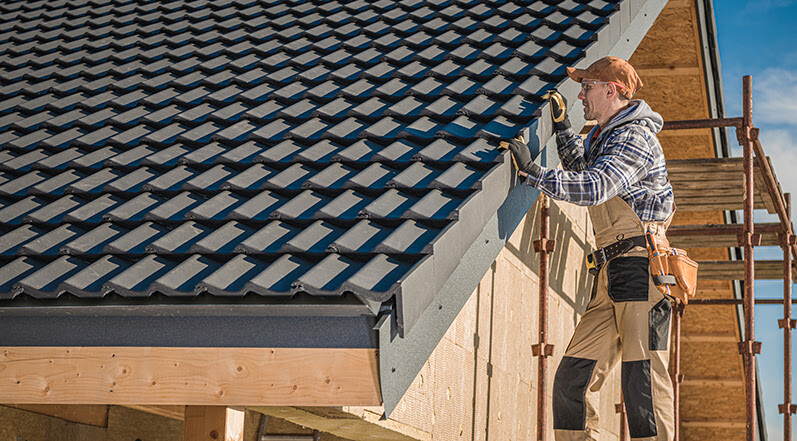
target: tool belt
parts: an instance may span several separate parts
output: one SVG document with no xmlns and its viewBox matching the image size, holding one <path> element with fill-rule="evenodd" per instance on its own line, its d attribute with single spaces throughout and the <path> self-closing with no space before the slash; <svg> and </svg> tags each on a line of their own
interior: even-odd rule
<svg viewBox="0 0 797 441">
<path fill-rule="evenodd" d="M 680 301 L 687 305 L 689 297 L 695 296 L 697 278 L 698 264 L 689 258 L 685 250 L 674 248 L 657 243 L 649 232 L 646 236 L 648 256 L 650 262 L 649 266 L 653 281 L 659 291 Z"/>
<path fill-rule="evenodd" d="M 590 274 L 596 275 L 603 266 L 613 259 L 626 253 L 635 247 L 645 247 L 648 252 L 650 272 L 654 283 L 659 291 L 684 303 L 688 303 L 688 298 L 694 296 L 696 289 L 698 264 L 687 256 L 686 251 L 658 243 L 653 235 L 649 233 L 646 235 L 636 236 L 617 241 L 586 256 L 586 264 Z"/>
<path fill-rule="evenodd" d="M 635 247 L 646 247 L 646 240 L 644 235 L 641 235 L 619 240 L 586 256 L 586 265 L 591 275 L 596 275 L 601 267 L 613 259 L 629 251 Z"/>
</svg>

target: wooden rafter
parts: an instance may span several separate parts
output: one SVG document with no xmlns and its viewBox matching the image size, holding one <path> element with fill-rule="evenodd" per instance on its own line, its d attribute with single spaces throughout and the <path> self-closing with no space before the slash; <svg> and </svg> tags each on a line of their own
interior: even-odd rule
<svg viewBox="0 0 797 441">
<path fill-rule="evenodd" d="M 7 402 L 25 404 L 109 404 L 132 405 L 299 405 L 318 406 L 379 405 L 381 401 L 378 378 L 377 353 L 372 349 L 270 348 L 163 348 L 141 347 L 6 347 L 0 349 L 0 397 Z"/>
</svg>

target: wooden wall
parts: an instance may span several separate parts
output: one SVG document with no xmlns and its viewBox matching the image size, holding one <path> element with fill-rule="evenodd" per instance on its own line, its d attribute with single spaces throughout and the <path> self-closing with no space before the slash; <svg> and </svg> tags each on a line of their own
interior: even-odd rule
<svg viewBox="0 0 797 441">
<path fill-rule="evenodd" d="M 533 252 L 533 241 L 539 238 L 539 201 L 525 217 L 427 362 L 390 418 L 394 422 L 418 428 L 434 440 L 536 440 L 537 358 L 532 356 L 532 345 L 538 342 L 538 255 Z M 548 359 L 548 428 L 552 428 L 550 398 L 553 375 L 588 299 L 591 282 L 583 262 L 585 250 L 592 248 L 591 226 L 584 208 L 553 202 L 551 206 L 552 235 L 556 242 L 556 250 L 551 256 L 551 284 L 549 306 L 549 338 L 555 346 L 554 356 Z M 613 406 L 619 402 L 619 368 L 607 383 L 601 407 L 605 418 L 602 439 L 616 439 L 620 423 Z M 553 440 L 553 432 L 549 430 L 549 439 Z"/>
</svg>

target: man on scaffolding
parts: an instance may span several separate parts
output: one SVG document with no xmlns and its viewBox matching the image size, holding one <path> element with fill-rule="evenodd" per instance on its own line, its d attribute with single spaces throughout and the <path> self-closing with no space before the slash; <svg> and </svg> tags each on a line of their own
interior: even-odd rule
<svg viewBox="0 0 797 441">
<path fill-rule="evenodd" d="M 588 257 L 588 266 L 595 278 L 590 300 L 555 375 L 552 406 L 555 437 L 558 441 L 599 440 L 599 389 L 621 359 L 621 381 L 631 439 L 671 441 L 674 429 L 672 382 L 668 373 L 671 300 L 657 288 L 650 273 L 645 234 L 650 232 L 656 243 L 666 244 L 665 233 L 674 211 L 673 192 L 668 180 L 662 148 L 656 136 L 663 126 L 663 119 L 643 101 L 630 99 L 643 85 L 631 64 L 617 57 L 605 57 L 584 69 L 567 68 L 570 78 L 581 83 L 580 99 L 584 107 L 584 118 L 598 123 L 583 140 L 573 132 L 566 114 L 566 101 L 555 91 L 549 94 L 562 170 L 541 167 L 533 162 L 526 143 L 516 139 L 508 143 L 524 181 L 552 198 L 588 207 L 595 234 L 597 251 Z"/>
</svg>

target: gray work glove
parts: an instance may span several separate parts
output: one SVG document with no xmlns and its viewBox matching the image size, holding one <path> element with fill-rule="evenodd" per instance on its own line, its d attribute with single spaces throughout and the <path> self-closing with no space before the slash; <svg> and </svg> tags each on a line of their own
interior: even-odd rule
<svg viewBox="0 0 797 441">
<path fill-rule="evenodd" d="M 549 101 L 555 130 L 560 131 L 571 127 L 569 119 L 567 115 L 567 101 L 564 96 L 559 93 L 556 89 L 552 89 L 542 96 Z"/>
<path fill-rule="evenodd" d="M 519 170 L 531 175 L 536 175 L 539 173 L 540 167 L 534 163 L 527 145 L 521 136 L 508 140 L 501 143 L 500 148 L 508 148 L 511 152 L 516 166 Z"/>
</svg>

